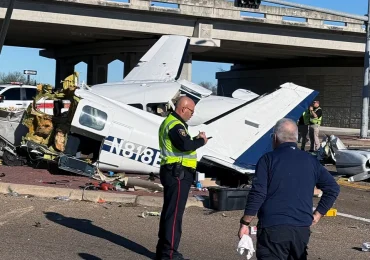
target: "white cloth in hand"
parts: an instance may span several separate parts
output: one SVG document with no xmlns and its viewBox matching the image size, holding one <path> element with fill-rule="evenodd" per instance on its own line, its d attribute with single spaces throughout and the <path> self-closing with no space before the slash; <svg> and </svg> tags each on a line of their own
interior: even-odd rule
<svg viewBox="0 0 370 260">
<path fill-rule="evenodd" d="M 246 249 L 248 251 L 246 255 L 247 259 L 251 259 L 251 256 L 252 258 L 254 252 L 255 252 L 252 239 L 251 238 L 249 235 L 243 235 L 243 236 L 240 240 L 238 244 L 237 251 L 240 255 L 243 255 Z"/>
</svg>

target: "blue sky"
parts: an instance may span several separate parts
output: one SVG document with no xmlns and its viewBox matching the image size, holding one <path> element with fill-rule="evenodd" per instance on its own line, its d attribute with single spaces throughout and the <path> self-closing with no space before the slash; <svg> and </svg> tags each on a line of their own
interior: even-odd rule
<svg viewBox="0 0 370 260">
<path fill-rule="evenodd" d="M 31 76 L 32 78 L 37 80 L 37 82 L 46 83 L 54 85 L 55 71 L 55 60 L 44 58 L 39 56 L 39 49 L 4 46 L 0 55 L 0 72 L 23 71 L 24 69 L 37 70 L 37 76 Z M 339 0 L 289 0 L 289 2 L 295 2 L 308 5 L 336 10 L 339 11 L 361 15 L 365 15 L 367 12 L 367 0 L 355 0 L 351 1 Z M 208 81 L 216 83 L 215 74 L 221 68 L 225 70 L 229 70 L 231 64 L 193 61 L 192 72 L 192 81 L 196 83 L 203 81 Z M 123 62 L 115 61 L 109 64 L 108 82 L 112 82 L 122 80 L 123 74 Z M 79 72 L 82 80 L 86 80 L 86 75 L 87 65 L 83 63 L 75 65 L 75 70 Z M 125 0 L 112 0 L 115 1 L 127 2 Z M 265 4 L 269 3 L 261 2 Z"/>
</svg>

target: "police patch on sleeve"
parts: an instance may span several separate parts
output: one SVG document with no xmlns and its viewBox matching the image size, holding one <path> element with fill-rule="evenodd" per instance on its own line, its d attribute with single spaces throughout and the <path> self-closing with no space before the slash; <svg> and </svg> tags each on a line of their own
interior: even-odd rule
<svg viewBox="0 0 370 260">
<path fill-rule="evenodd" d="M 187 135 L 185 130 L 183 129 L 179 129 L 178 131 L 180 135 L 185 136 Z"/>
</svg>

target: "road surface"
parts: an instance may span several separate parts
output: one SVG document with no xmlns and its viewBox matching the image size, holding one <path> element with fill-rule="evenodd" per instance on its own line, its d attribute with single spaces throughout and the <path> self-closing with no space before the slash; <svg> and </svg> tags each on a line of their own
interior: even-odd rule
<svg viewBox="0 0 370 260">
<path fill-rule="evenodd" d="M 0 210 L 0 221 L 1 237 L 0 250 L 2 260 L 43 259 L 53 260 L 85 259 L 95 260 L 102 259 L 153 259 L 157 237 L 159 217 L 155 216 L 150 216 L 146 218 L 139 217 L 143 211 L 159 211 L 159 208 L 147 208 L 127 205 L 70 201 L 64 201 L 21 196 L 0 195 L 2 206 Z M 183 234 L 180 249 L 183 254 L 191 259 L 246 259 L 236 254 L 238 223 L 243 211 L 217 212 L 204 208 L 193 207 L 187 209 L 184 217 Z M 316 226 L 312 230 L 312 234 L 309 246 L 309 259 L 331 260 L 336 259 L 370 259 L 370 252 L 360 252 L 362 243 L 370 240 L 370 222 L 362 221 L 340 216 L 326 217 Z M 370 219 L 370 191 L 347 187 L 341 187 L 341 193 L 334 207 L 340 212 Z M 317 204 L 318 198 L 313 199 Z"/>
</svg>

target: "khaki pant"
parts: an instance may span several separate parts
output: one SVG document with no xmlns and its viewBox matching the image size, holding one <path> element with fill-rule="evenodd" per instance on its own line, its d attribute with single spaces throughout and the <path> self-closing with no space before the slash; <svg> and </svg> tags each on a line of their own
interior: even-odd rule
<svg viewBox="0 0 370 260">
<path fill-rule="evenodd" d="M 310 146 L 310 150 L 314 150 L 316 151 L 318 150 L 320 146 L 319 133 L 319 125 L 315 124 L 313 125 L 309 125 L 309 130 Z"/>
</svg>

